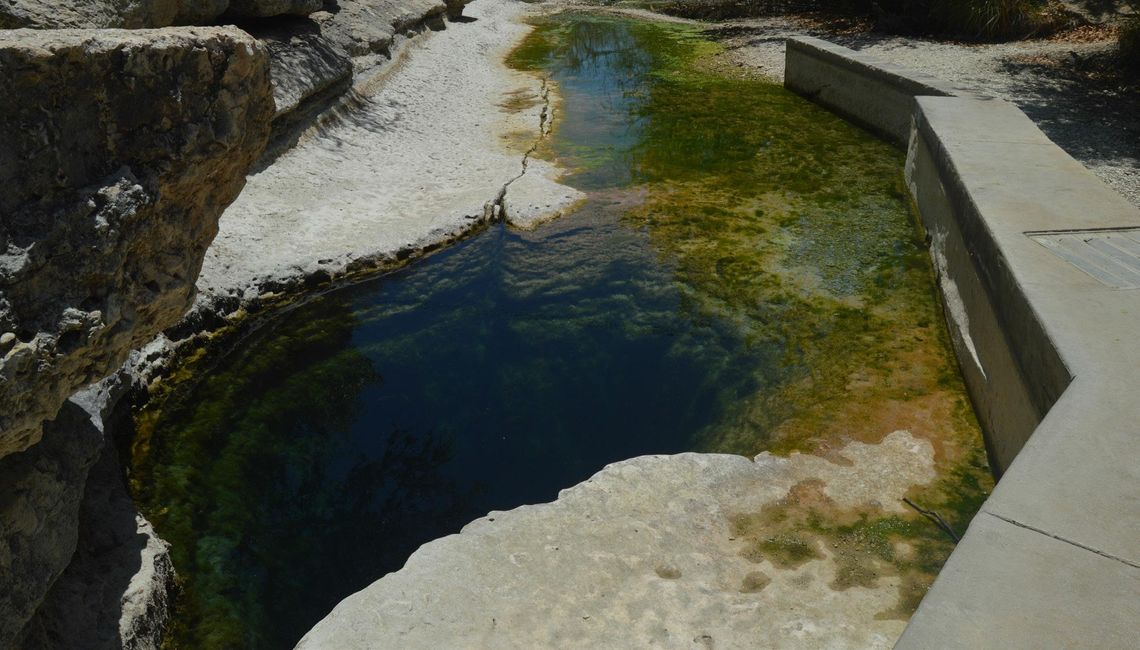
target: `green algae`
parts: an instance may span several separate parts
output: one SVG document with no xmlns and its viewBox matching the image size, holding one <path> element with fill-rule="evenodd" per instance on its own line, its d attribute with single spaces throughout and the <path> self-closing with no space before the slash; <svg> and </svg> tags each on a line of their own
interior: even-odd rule
<svg viewBox="0 0 1140 650">
<path fill-rule="evenodd" d="M 464 339 L 482 368 L 503 353 L 480 338 L 508 328 L 535 347 L 523 352 L 537 361 L 479 381 L 508 387 L 499 393 L 475 391 L 480 398 L 498 400 L 510 417 L 527 409 L 528 388 L 559 390 L 565 368 L 542 359 L 566 348 L 602 384 L 624 363 L 648 364 L 657 354 L 606 359 L 608 341 L 591 332 L 608 331 L 626 347 L 653 337 L 670 339 L 665 356 L 687 360 L 684 389 L 701 399 L 661 392 L 655 399 L 682 405 L 680 419 L 696 429 L 682 448 L 746 454 L 801 451 L 829 458 L 849 440 L 875 442 L 901 428 L 933 443 L 938 480 L 907 495 L 941 514 L 962 533 L 991 487 L 978 428 L 961 384 L 939 308 L 930 265 L 905 199 L 899 152 L 776 85 L 744 77 L 718 64 L 720 47 L 692 27 L 572 14 L 542 22 L 508 60 L 513 66 L 543 75 L 559 93 L 554 134 L 535 152 L 568 170 L 564 181 L 592 194 L 591 205 L 620 213 L 621 234 L 650 250 L 635 266 L 609 269 L 620 281 L 670 296 L 661 310 L 645 314 L 632 287 L 594 305 L 586 292 L 565 289 L 532 319 L 486 313 L 474 301 L 496 301 L 568 278 L 553 256 L 462 300 L 454 320 L 474 322 L 475 336 Z M 170 393 L 191 382 L 194 389 L 140 413 L 132 459 L 132 489 L 140 505 L 172 547 L 183 590 L 169 643 L 176 647 L 285 647 L 313 623 L 295 615 L 300 594 L 316 591 L 325 609 L 392 567 L 363 562 L 380 551 L 359 530 L 381 530 L 393 557 L 416 548 L 414 533 L 384 524 L 401 505 L 373 503 L 397 485 L 412 486 L 438 502 L 454 487 L 439 469 L 457 454 L 453 439 L 435 433 L 386 436 L 385 452 L 366 456 L 351 438 L 363 395 L 383 384 L 373 360 L 396 355 L 436 359 L 416 347 L 447 341 L 448 323 L 428 322 L 407 334 L 362 344 L 359 332 L 374 322 L 396 321 L 423 309 L 420 302 L 360 305 L 331 299 L 261 336 L 216 368 L 191 358 L 172 376 Z M 886 576 L 900 580 L 899 604 L 880 616 L 907 618 L 954 546 L 941 531 L 917 515 L 839 508 L 807 484 L 760 513 L 740 513 L 730 522 L 747 559 L 790 571 L 826 556 L 835 559 L 837 590 L 873 585 Z M 573 464 L 574 441 L 553 416 L 537 425 L 566 464 Z M 463 267 L 420 292 L 434 296 L 484 270 Z M 431 538 L 452 531 L 444 514 L 412 519 Z M 425 383 L 425 400 L 448 405 L 452 386 L 443 382 Z M 763 593 L 772 578 L 755 571 L 741 583 L 743 593 Z M 501 100 L 506 112 L 532 106 L 538 98 L 518 92 Z M 573 250 L 581 270 L 604 265 L 583 246 Z M 622 456 L 681 449 L 633 446 Z M 468 512 L 457 502 L 448 506 L 460 525 Z M 526 255 L 538 259 L 551 242 L 539 242 Z M 638 276 L 650 266 L 668 278 Z M 716 414 L 709 421 L 689 415 L 703 410 Z M 581 462 L 585 477 L 602 466 Z M 452 417 L 440 412 L 441 429 Z"/>
<path fill-rule="evenodd" d="M 911 498 L 939 511 L 961 533 L 992 487 L 977 425 L 958 372 L 940 310 L 929 259 L 909 207 L 899 151 L 776 85 L 751 79 L 718 64 L 719 48 L 693 27 L 572 14 L 544 21 L 510 59 L 515 66 L 548 75 L 566 92 L 606 94 L 610 89 L 578 81 L 581 69 L 599 63 L 586 54 L 605 52 L 626 78 L 618 100 L 609 95 L 598 104 L 620 103 L 626 119 L 594 141 L 584 140 L 575 119 L 595 122 L 593 115 L 563 115 L 552 141 L 540 153 L 572 170 L 563 180 L 586 190 L 600 187 L 591 171 L 625 163 L 628 174 L 604 174 L 610 185 L 635 189 L 642 202 L 627 213 L 627 224 L 646 231 L 662 257 L 672 263 L 690 317 L 737 322 L 749 344 L 778 351 L 777 368 L 758 379 L 758 391 L 740 397 L 727 415 L 700 435 L 700 450 L 748 454 L 801 451 L 828 456 L 849 439 L 873 443 L 901 428 L 933 443 L 938 478 L 933 485 L 912 488 Z M 918 516 L 889 516 L 876 509 L 851 514 L 833 507 L 785 505 L 768 512 L 736 518 L 736 533 L 750 538 L 742 556 L 789 569 L 820 557 L 818 548 L 827 548 L 839 567 L 833 589 L 872 585 L 884 574 L 901 577 L 899 605 L 882 616 L 909 617 L 954 545 L 942 532 Z M 905 558 L 893 552 L 899 541 L 913 549 Z M 560 61 L 572 57 L 569 74 Z"/>
<path fill-rule="evenodd" d="M 135 445 L 133 452 L 135 468 L 166 467 L 176 470 L 156 481 L 149 471 L 137 471 L 132 478 L 133 493 L 162 535 L 172 542 L 171 551 L 182 591 L 178 600 L 178 613 L 168 637 L 175 647 L 264 647 L 273 641 L 250 631 L 292 628 L 288 621 L 274 620 L 274 608 L 247 600 L 269 592 L 287 600 L 292 582 L 307 573 L 305 567 L 287 566 L 252 567 L 247 564 L 249 539 L 272 539 L 281 546 L 304 545 L 306 538 L 295 531 L 311 525 L 335 525 L 339 503 L 313 500 L 323 493 L 312 488 L 323 479 L 309 470 L 320 466 L 319 459 L 335 451 L 344 421 L 352 417 L 358 387 L 376 379 L 369 364 L 346 345 L 351 332 L 351 314 L 330 312 L 287 337 L 275 338 L 248 358 L 243 372 L 206 373 L 195 388 L 196 398 L 191 404 L 168 400 L 166 410 L 151 409 L 140 415 L 136 424 L 141 434 L 135 440 L 150 440 L 152 431 L 173 421 L 181 423 L 177 444 Z M 269 434 L 274 420 L 302 418 L 311 435 L 284 445 Z M 286 508 L 266 509 L 264 518 L 247 510 L 251 497 L 290 505 Z M 311 548 L 281 553 L 281 557 L 320 556 L 329 549 Z M 302 369 L 284 378 L 275 374 L 284 358 Z M 267 513 L 293 509 L 292 520 L 272 520 Z M 208 457 L 221 459 L 217 464 L 201 462 Z M 233 405 L 245 403 L 249 408 L 237 411 Z M 188 364 L 206 370 L 193 359 Z M 301 413 L 295 405 L 306 404 Z"/>
</svg>

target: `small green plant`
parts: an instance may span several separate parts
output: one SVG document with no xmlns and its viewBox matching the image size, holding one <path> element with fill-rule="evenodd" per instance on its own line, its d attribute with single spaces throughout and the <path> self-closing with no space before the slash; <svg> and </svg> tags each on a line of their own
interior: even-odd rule
<svg viewBox="0 0 1140 650">
<path fill-rule="evenodd" d="M 999 40 L 1029 36 L 1053 30 L 1061 26 L 1059 16 L 1050 10 L 1049 3 L 1026 0 L 935 0 L 931 5 L 930 18 L 937 30 L 950 34 L 982 40 Z"/>
</svg>

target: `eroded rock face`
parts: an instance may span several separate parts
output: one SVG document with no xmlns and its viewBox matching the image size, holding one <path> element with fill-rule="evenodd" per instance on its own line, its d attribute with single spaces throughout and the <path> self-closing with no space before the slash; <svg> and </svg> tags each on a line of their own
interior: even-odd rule
<svg viewBox="0 0 1140 650">
<path fill-rule="evenodd" d="M 19 28 L 23 27 L 39 29 L 85 28 L 140 28 L 169 26 L 174 23 L 185 0 L 4 0 L 0 5 L 0 28 Z"/>
<path fill-rule="evenodd" d="M 266 17 L 282 15 L 291 15 L 304 16 L 323 9 L 323 0 L 230 0 L 229 10 L 232 14 L 251 17 Z"/>
<path fill-rule="evenodd" d="M 281 15 L 307 15 L 321 9 L 324 0 L 4 0 L 0 5 L 0 29 L 27 28 L 43 29 L 92 28 L 124 28 L 128 29 L 157 28 L 179 25 L 212 23 L 228 11 L 231 15 L 247 17 L 265 17 Z"/>
<path fill-rule="evenodd" d="M 292 112 L 308 98 L 325 93 L 344 89 L 352 82 L 353 66 L 351 60 L 322 34 L 317 24 L 311 20 L 303 18 L 269 20 L 261 25 L 246 25 L 245 29 L 257 38 L 268 50 L 270 57 L 271 77 L 277 116 Z"/>
<path fill-rule="evenodd" d="M 92 649 L 133 648 L 158 648 L 174 593 L 175 575 L 167 544 L 157 537 L 151 525 L 136 509 L 127 492 L 114 446 L 107 440 L 96 464 L 91 469 L 79 513 L 77 549 L 70 563 L 46 595 L 35 616 L 25 627 L 19 646 L 33 648 L 88 648 Z"/>
<path fill-rule="evenodd" d="M 246 171 L 264 148 L 273 112 L 266 51 L 252 37 L 234 28 L 173 28 L 141 31 L 17 30 L 0 34 L 0 181 L 0 300 L 0 457 L 25 449 L 39 441 L 41 427 L 75 390 L 108 374 L 125 360 L 127 353 L 177 321 L 191 303 L 202 258 L 216 232 L 218 217 L 244 186 Z"/>
<path fill-rule="evenodd" d="M 32 449 L 0 459 L 0 586 L 0 648 L 8 648 L 37 609 L 43 597 L 69 562 L 76 548 L 78 532 L 78 515 L 88 473 L 98 456 L 102 443 L 102 434 L 91 422 L 88 413 L 70 401 L 57 418 L 46 426 L 42 441 Z"/>
<path fill-rule="evenodd" d="M 213 22 L 226 11 L 230 4 L 230 0 L 179 0 L 179 8 L 173 24 L 180 25 L 207 24 Z M 161 27 L 167 25 L 151 25 L 155 27 Z"/>
<path fill-rule="evenodd" d="M 339 3 L 337 12 L 321 12 L 313 17 L 320 25 L 323 34 L 350 56 L 361 56 L 374 53 L 387 54 L 396 35 L 405 32 L 421 22 L 430 22 L 433 17 L 440 20 L 448 11 L 448 7 L 442 0 L 345 0 Z M 461 14 L 463 0 L 451 0 L 462 3 L 453 15 Z"/>
</svg>

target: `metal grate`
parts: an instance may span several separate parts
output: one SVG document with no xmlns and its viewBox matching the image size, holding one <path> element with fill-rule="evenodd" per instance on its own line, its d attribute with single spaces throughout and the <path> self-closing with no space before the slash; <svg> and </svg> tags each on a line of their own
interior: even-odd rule
<svg viewBox="0 0 1140 650">
<path fill-rule="evenodd" d="M 1116 230 L 1069 231 L 1038 233 L 1025 233 L 1030 237 L 1076 267 L 1108 286 L 1117 289 L 1140 289 L 1140 228 Z"/>
</svg>

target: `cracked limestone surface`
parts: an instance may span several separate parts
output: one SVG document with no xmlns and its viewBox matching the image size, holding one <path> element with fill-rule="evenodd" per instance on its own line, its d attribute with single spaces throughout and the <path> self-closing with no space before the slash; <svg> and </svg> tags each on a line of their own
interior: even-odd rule
<svg viewBox="0 0 1140 650">
<path fill-rule="evenodd" d="M 505 54 L 531 29 L 520 20 L 529 10 L 526 4 L 507 0 L 480 0 L 467 8 L 473 21 L 454 24 L 410 46 L 402 61 L 372 90 L 357 89 L 350 110 L 338 110 L 309 130 L 294 148 L 251 177 L 244 192 L 222 217 L 219 234 L 208 252 L 198 284 L 203 300 L 226 295 L 250 298 L 288 282 L 322 272 L 334 277 L 360 263 L 386 259 L 451 239 L 483 223 L 498 212 L 487 205 L 500 200 L 504 188 L 524 170 L 524 155 L 542 135 L 546 108 L 541 81 L 503 65 Z M 554 213 L 577 200 L 578 192 L 550 181 L 543 185 L 543 210 Z M 542 173 L 554 174 L 553 167 L 543 166 Z"/>
<path fill-rule="evenodd" d="M 889 648 L 905 626 L 905 617 L 891 615 L 905 591 L 905 578 L 884 570 L 851 578 L 844 544 L 808 539 L 802 554 L 775 547 L 774 529 L 756 530 L 746 523 L 763 512 L 774 523 L 805 503 L 848 511 L 898 513 L 908 488 L 934 481 L 933 446 L 905 431 L 895 431 L 878 444 L 848 443 L 833 460 L 793 452 L 787 459 L 763 453 L 752 460 L 742 456 L 688 453 L 670 456 L 644 456 L 610 465 L 587 481 L 562 492 L 556 502 L 491 513 L 465 527 L 462 532 L 425 544 L 398 570 L 343 601 L 301 641 L 298 648 L 430 648 L 462 646 L 495 648 L 580 647 L 754 648 L 759 647 Z M 890 553 L 912 553 L 905 542 L 894 541 Z"/>
</svg>

